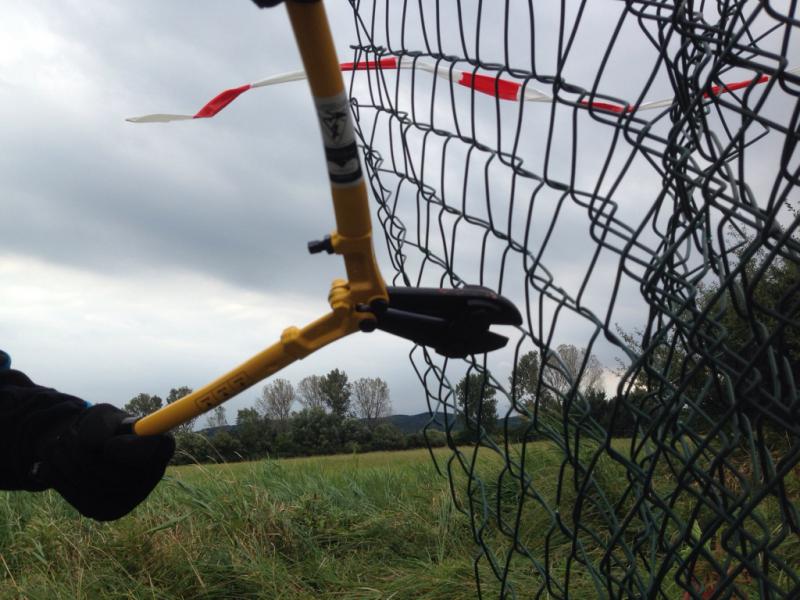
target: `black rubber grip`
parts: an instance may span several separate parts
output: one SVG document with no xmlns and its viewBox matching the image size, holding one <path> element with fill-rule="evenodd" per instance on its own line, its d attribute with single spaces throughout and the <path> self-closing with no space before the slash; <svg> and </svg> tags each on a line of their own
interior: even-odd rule
<svg viewBox="0 0 800 600">
<path fill-rule="evenodd" d="M 140 419 L 137 417 L 126 417 L 120 424 L 117 430 L 117 435 L 129 435 L 135 433 L 134 428 L 135 423 Z"/>
</svg>

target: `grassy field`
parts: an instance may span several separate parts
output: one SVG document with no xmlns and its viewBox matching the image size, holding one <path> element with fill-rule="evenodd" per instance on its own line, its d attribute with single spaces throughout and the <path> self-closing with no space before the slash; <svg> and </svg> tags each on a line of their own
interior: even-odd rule
<svg viewBox="0 0 800 600">
<path fill-rule="evenodd" d="M 456 599 L 476 597 L 474 558 L 476 554 L 469 518 L 454 510 L 447 479 L 438 475 L 426 450 L 406 451 L 172 468 L 149 500 L 130 515 L 112 524 L 99 524 L 81 517 L 54 493 L 0 493 L 0 598 L 67 599 L 128 598 L 265 598 Z M 520 541 L 538 557 L 543 556 L 547 539 L 548 571 L 561 580 L 575 550 L 571 539 L 554 526 L 554 517 L 569 528 L 576 492 L 565 485 L 556 498 L 561 456 L 553 446 L 532 443 L 526 466 L 543 503 L 528 502 L 521 518 Z M 494 483 L 500 462 L 488 457 L 478 462 L 487 485 L 479 491 L 489 498 L 506 495 L 512 511 L 503 517 L 513 521 L 516 496 L 513 486 Z M 586 570 L 573 562 L 569 575 L 569 597 L 581 598 L 603 597 Z M 600 484 L 611 494 L 624 489 L 625 469 L 616 462 L 600 462 L 595 471 Z M 607 494 L 599 501 L 588 492 L 580 522 L 602 533 L 604 503 L 615 499 Z M 511 566 L 517 591 L 537 590 L 542 582 L 528 563 Z M 595 540 L 579 532 L 579 549 L 589 563 L 597 564 L 602 554 Z M 488 524 L 482 532 L 485 545 L 502 556 L 509 542 Z M 498 591 L 483 559 L 480 569 L 486 598 L 498 598 Z M 784 553 L 789 565 L 800 561 L 800 546 L 788 537 Z M 761 506 L 765 523 L 776 523 L 778 506 L 772 499 Z M 669 599 L 683 596 L 670 574 L 661 587 Z M 457 488 L 463 489 L 463 476 L 453 469 Z M 666 489 L 675 484 L 665 476 L 659 480 Z M 544 506 L 561 507 L 557 517 Z M 443 460 L 450 452 L 443 448 L 438 454 Z M 793 495 L 799 484 L 792 478 Z"/>
<path fill-rule="evenodd" d="M 1 493 L 0 498 L 0 574 L 0 598 L 78 599 L 83 598 L 471 598 L 475 593 L 471 540 L 467 519 L 453 513 L 446 480 L 436 475 L 427 451 L 400 452 L 170 468 L 168 476 L 144 505 L 116 523 L 98 524 L 82 518 L 54 493 Z"/>
</svg>

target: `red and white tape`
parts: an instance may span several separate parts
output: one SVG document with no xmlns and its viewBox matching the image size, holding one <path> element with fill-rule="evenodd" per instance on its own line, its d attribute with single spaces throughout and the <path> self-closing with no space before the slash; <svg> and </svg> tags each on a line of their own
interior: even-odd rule
<svg viewBox="0 0 800 600">
<path fill-rule="evenodd" d="M 433 65 L 407 57 L 390 57 L 374 61 L 349 62 L 341 64 L 342 71 L 367 70 L 378 70 L 417 69 L 428 72 L 457 84 L 505 101 L 554 102 L 554 97 L 529 85 L 498 77 L 447 67 L 441 64 Z M 217 114 L 243 93 L 252 89 L 306 79 L 305 71 L 296 71 L 270 77 L 253 83 L 225 90 L 208 102 L 194 115 L 168 114 L 160 113 L 128 118 L 128 122 L 139 123 L 168 122 L 212 117 Z M 584 100 L 579 103 L 590 109 L 616 113 L 629 113 L 667 107 L 673 103 L 674 99 L 661 99 L 636 105 Z M 712 86 L 710 91 L 703 94 L 706 98 L 717 96 L 754 85 L 762 84 L 770 80 L 771 76 L 761 75 L 760 77 L 719 85 Z M 800 74 L 800 66 L 785 71 L 792 74 Z"/>
</svg>

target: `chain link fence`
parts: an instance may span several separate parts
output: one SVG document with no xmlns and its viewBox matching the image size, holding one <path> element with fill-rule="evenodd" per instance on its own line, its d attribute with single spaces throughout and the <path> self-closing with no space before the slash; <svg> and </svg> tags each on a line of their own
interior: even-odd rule
<svg viewBox="0 0 800 600">
<path fill-rule="evenodd" d="M 409 355 L 432 415 L 428 428 L 446 430 L 451 453 L 436 467 L 449 478 L 455 504 L 470 520 L 475 542 L 475 573 L 479 596 L 510 598 L 795 598 L 800 596 L 800 402 L 800 193 L 798 30 L 797 2 L 731 1 L 524 2 L 351 0 L 355 22 L 354 62 L 371 66 L 353 71 L 349 92 L 395 285 L 456 287 L 468 284 L 487 285 L 512 300 L 525 317 L 504 351 L 451 361 L 416 346 Z"/>
</svg>

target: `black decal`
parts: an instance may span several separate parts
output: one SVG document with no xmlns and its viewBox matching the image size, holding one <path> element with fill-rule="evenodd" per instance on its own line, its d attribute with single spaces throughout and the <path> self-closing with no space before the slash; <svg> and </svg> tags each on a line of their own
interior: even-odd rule
<svg viewBox="0 0 800 600">
<path fill-rule="evenodd" d="M 327 130 L 331 140 L 334 143 L 338 142 L 345 129 L 348 115 L 345 110 L 338 110 L 334 108 L 330 109 L 325 109 L 324 113 L 320 112 L 320 119 L 322 123 Z"/>
<path fill-rule="evenodd" d="M 334 148 L 326 147 L 325 152 L 327 161 L 332 162 L 343 168 L 348 162 L 355 160 L 358 161 L 357 148 L 355 141 L 347 146 L 339 148 Z"/>
</svg>

